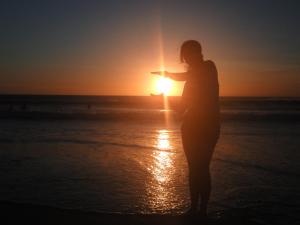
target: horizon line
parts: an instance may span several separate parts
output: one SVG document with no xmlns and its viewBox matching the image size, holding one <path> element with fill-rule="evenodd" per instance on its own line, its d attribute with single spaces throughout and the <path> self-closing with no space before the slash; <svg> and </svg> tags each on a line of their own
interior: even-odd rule
<svg viewBox="0 0 300 225">
<path fill-rule="evenodd" d="M 32 94 L 28 93 L 24 94 L 18 93 L 10 94 L 12 93 L 0 93 L 0 96 L 62 96 L 69 97 L 74 96 L 74 97 L 78 96 L 85 97 L 155 97 L 157 96 L 145 95 L 101 95 L 81 94 Z M 222 97 L 231 98 L 300 98 L 300 96 L 287 96 L 289 95 L 283 96 L 268 96 L 260 95 L 262 96 L 256 95 L 251 96 L 235 95 L 221 95 L 219 97 L 224 98 Z M 181 97 L 181 95 L 168 95 L 165 97 Z"/>
</svg>

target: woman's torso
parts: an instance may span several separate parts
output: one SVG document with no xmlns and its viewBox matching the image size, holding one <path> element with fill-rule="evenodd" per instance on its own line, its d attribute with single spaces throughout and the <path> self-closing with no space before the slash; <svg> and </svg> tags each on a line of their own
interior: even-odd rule
<svg viewBox="0 0 300 225">
<path fill-rule="evenodd" d="M 183 104 L 185 105 L 186 111 L 184 117 L 183 123 L 187 125 L 206 128 L 219 129 L 220 124 L 219 113 L 219 88 L 217 71 L 213 62 L 209 61 L 204 61 L 199 68 L 195 69 L 191 69 L 189 72 L 189 76 L 185 84 L 182 97 Z"/>
</svg>

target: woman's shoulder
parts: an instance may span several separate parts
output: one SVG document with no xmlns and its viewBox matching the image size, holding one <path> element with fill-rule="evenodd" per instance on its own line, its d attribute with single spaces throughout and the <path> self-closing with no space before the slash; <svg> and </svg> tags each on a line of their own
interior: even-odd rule
<svg viewBox="0 0 300 225">
<path fill-rule="evenodd" d="M 214 62 L 211 60 L 206 60 L 205 62 L 204 60 L 205 67 L 209 73 L 217 74 L 217 69 Z"/>
<path fill-rule="evenodd" d="M 211 60 L 206 60 L 205 59 L 204 64 L 209 67 L 213 67 L 216 68 L 215 63 Z"/>
</svg>

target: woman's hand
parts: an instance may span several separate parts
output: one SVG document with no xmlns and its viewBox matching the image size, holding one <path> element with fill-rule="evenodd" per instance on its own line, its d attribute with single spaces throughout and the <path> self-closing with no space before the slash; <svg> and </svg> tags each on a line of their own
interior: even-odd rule
<svg viewBox="0 0 300 225">
<path fill-rule="evenodd" d="M 165 77 L 169 78 L 176 81 L 186 81 L 188 76 L 188 72 L 171 73 L 167 71 L 154 71 L 156 72 L 151 72 L 151 74 L 159 75 Z"/>
<path fill-rule="evenodd" d="M 167 77 L 169 73 L 168 71 L 154 71 L 156 72 L 151 72 L 151 74 L 159 75 L 162 76 Z"/>
</svg>

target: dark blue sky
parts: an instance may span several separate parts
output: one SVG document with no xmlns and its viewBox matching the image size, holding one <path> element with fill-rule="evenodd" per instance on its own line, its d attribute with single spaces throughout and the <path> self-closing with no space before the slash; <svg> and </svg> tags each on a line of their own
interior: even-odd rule
<svg viewBox="0 0 300 225">
<path fill-rule="evenodd" d="M 1 28 L 0 45 L 0 93 L 82 94 L 116 94 L 145 95 L 152 91 L 151 78 L 147 73 L 160 67 L 160 55 L 163 51 L 166 68 L 170 70 L 183 70 L 178 59 L 179 44 L 188 39 L 197 39 L 202 43 L 205 57 L 215 61 L 220 74 L 221 94 L 226 95 L 279 95 L 300 96 L 300 33 L 299 29 L 300 13 L 300 1 L 257 0 L 249 1 L 191 1 L 187 0 L 137 1 L 77 1 L 27 1 L 0 1 L 0 24 Z"/>
</svg>

